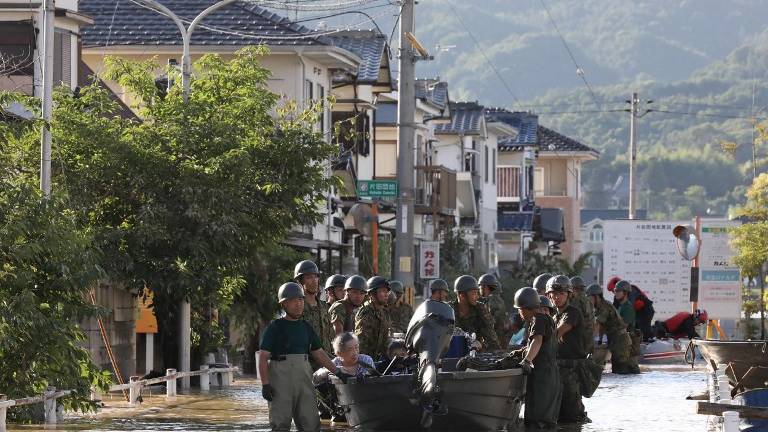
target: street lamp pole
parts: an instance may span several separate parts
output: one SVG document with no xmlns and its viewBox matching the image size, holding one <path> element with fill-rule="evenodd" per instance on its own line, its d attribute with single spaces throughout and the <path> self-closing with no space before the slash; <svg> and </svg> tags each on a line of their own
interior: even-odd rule
<svg viewBox="0 0 768 432">
<path fill-rule="evenodd" d="M 211 13 L 227 5 L 235 2 L 237 0 L 222 0 L 212 5 L 201 12 L 192 20 L 188 28 L 176 14 L 166 7 L 154 0 L 135 0 L 139 3 L 148 8 L 156 11 L 172 20 L 178 28 L 182 36 L 183 47 L 182 60 L 182 86 L 184 103 L 188 102 L 191 89 L 191 77 L 192 65 L 190 51 L 191 36 L 202 20 Z M 179 306 L 179 371 L 190 371 L 191 365 L 191 304 L 184 298 Z M 190 377 L 184 377 L 181 383 L 183 389 L 190 387 Z"/>
</svg>

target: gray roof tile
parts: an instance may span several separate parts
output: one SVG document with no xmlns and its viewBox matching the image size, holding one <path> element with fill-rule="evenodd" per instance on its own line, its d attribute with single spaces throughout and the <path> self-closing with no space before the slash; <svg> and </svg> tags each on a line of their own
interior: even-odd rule
<svg viewBox="0 0 768 432">
<path fill-rule="evenodd" d="M 431 103 L 440 108 L 445 108 L 449 101 L 448 90 L 448 86 L 447 82 L 441 81 L 438 79 L 416 79 L 416 97 Z"/>
<path fill-rule="evenodd" d="M 206 17 L 192 36 L 192 45 L 219 46 L 241 46 L 263 44 L 274 46 L 330 45 L 330 39 L 325 36 L 312 35 L 313 31 L 252 3 L 243 1 L 238 1 L 219 10 Z M 81 30 L 84 47 L 140 45 L 150 46 L 171 45 L 181 45 L 182 41 L 179 31 L 173 21 L 157 12 L 147 9 L 127 0 L 79 0 L 79 11 L 95 19 L 94 25 L 85 27 Z M 163 0 L 161 3 L 189 23 L 197 14 L 216 2 L 216 0 Z M 270 39 L 277 36 L 287 39 Z"/>
<path fill-rule="evenodd" d="M 492 121 L 504 122 L 519 131 L 517 137 L 499 137 L 499 148 L 502 150 L 511 150 L 516 147 L 520 147 L 528 145 L 535 145 L 538 140 L 538 116 L 527 112 L 512 112 L 502 108 L 491 108 L 487 110 L 487 117 Z"/>
<path fill-rule="evenodd" d="M 450 102 L 451 122 L 444 124 L 439 124 L 435 125 L 435 133 L 444 134 L 454 134 L 477 135 L 481 133 L 481 127 L 485 109 L 484 107 L 475 102 Z"/>
<path fill-rule="evenodd" d="M 363 60 L 357 70 L 357 81 L 363 83 L 370 83 L 374 84 L 378 82 L 380 69 L 385 55 L 388 55 L 387 41 L 385 36 L 373 30 L 351 30 L 336 33 L 328 37 L 333 45 L 351 52 L 355 54 Z"/>
<path fill-rule="evenodd" d="M 549 151 L 556 152 L 589 152 L 599 154 L 598 151 L 576 140 L 561 134 L 543 126 L 539 125 L 538 132 L 538 143 L 539 151 L 545 152 Z"/>
</svg>

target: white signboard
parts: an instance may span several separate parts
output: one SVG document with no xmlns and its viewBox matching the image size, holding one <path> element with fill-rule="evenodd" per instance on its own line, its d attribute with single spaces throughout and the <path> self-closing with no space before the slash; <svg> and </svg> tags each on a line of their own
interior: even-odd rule
<svg viewBox="0 0 768 432">
<path fill-rule="evenodd" d="M 440 270 L 440 246 L 439 242 L 432 242 L 422 241 L 420 245 L 420 277 L 423 279 L 435 279 L 439 278 Z"/>
<path fill-rule="evenodd" d="M 654 303 L 655 314 L 653 320 L 664 320 L 681 311 L 690 311 L 690 262 L 680 257 L 677 252 L 672 230 L 679 223 L 666 221 L 662 222 L 652 221 L 618 220 L 604 222 L 603 263 L 603 280 L 607 281 L 616 275 L 639 287 Z"/>
<path fill-rule="evenodd" d="M 728 230 L 738 225 L 737 223 L 724 220 L 705 220 L 702 223 L 701 237 L 702 243 L 699 259 L 699 308 L 707 310 L 710 319 L 740 319 L 742 302 L 739 268 L 732 263 L 734 252 L 730 246 Z"/>
</svg>

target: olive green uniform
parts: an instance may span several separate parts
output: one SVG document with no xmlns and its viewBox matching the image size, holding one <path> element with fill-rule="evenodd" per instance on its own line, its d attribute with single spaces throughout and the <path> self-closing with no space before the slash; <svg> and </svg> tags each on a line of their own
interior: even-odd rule
<svg viewBox="0 0 768 432">
<path fill-rule="evenodd" d="M 626 330 L 626 325 L 619 315 L 616 309 L 606 299 L 601 299 L 595 310 L 596 318 L 596 322 L 603 326 L 603 329 L 608 339 L 608 348 L 611 353 L 611 362 L 613 372 L 622 374 L 631 373 L 639 373 L 639 367 L 636 361 L 630 356 L 631 346 L 631 340 Z"/>
<path fill-rule="evenodd" d="M 332 341 L 335 336 L 335 332 L 330 319 L 329 307 L 327 303 L 322 301 L 318 301 L 317 305 L 313 306 L 306 302 L 303 313 L 300 318 L 308 322 L 320 339 L 322 344 L 322 348 L 328 353 L 333 353 L 332 345 Z"/>
<path fill-rule="evenodd" d="M 557 356 L 560 375 L 560 380 L 562 384 L 562 397 L 558 421 L 564 423 L 572 423 L 584 421 L 586 417 L 580 389 L 579 368 L 585 367 L 584 363 L 586 356 L 583 339 L 584 329 L 584 318 L 577 307 L 569 303 L 561 312 L 559 309 L 555 317 L 556 327 L 569 323 L 573 328 L 563 335 L 562 341 L 558 341 L 558 349 Z"/>
<path fill-rule="evenodd" d="M 584 319 L 583 324 L 583 343 L 586 354 L 590 354 L 594 352 L 594 309 L 592 304 L 584 293 L 574 292 L 570 301 L 581 313 Z"/>
<path fill-rule="evenodd" d="M 355 319 L 355 332 L 359 339 L 360 353 L 366 354 L 370 356 L 376 361 L 387 355 L 389 331 L 391 324 L 388 313 L 384 307 L 375 308 L 370 300 L 367 300 L 357 313 Z"/>
<path fill-rule="evenodd" d="M 469 305 L 469 312 L 465 317 L 460 316 L 458 302 L 454 301 L 450 303 L 455 312 L 455 325 L 468 333 L 475 333 L 479 341 L 482 343 L 484 351 L 491 351 L 501 349 L 493 324 L 493 319 L 487 307 L 480 303 L 473 305 Z"/>
<path fill-rule="evenodd" d="M 388 306 L 388 311 L 391 323 L 392 332 L 406 333 L 409 322 L 413 314 L 413 308 L 407 303 L 401 302 Z"/>
<path fill-rule="evenodd" d="M 488 308 L 493 320 L 494 330 L 501 347 L 504 348 L 509 344 L 509 340 L 511 336 L 508 329 L 509 323 L 509 318 L 506 309 L 506 305 L 502 297 L 495 292 L 491 292 L 489 296 L 484 299 L 484 303 Z"/>
<path fill-rule="evenodd" d="M 534 367 L 527 379 L 524 414 L 525 425 L 548 426 L 556 425 L 560 410 L 562 390 L 556 358 L 558 347 L 557 338 L 555 334 L 555 324 L 550 316 L 537 313 L 526 325 L 526 332 L 528 336 L 526 351 L 530 348 L 533 337 L 538 335 L 542 336 L 542 345 L 537 355 L 532 362 Z"/>
<path fill-rule="evenodd" d="M 359 308 L 354 306 L 349 300 L 345 298 L 334 303 L 329 310 L 331 324 L 334 324 L 341 321 L 344 332 L 354 332 L 355 316 Z"/>
</svg>

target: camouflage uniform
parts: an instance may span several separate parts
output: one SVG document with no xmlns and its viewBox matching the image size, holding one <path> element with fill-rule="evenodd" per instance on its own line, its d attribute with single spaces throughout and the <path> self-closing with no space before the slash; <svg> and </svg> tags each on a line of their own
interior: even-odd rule
<svg viewBox="0 0 768 432">
<path fill-rule="evenodd" d="M 391 327 L 393 332 L 406 333 L 409 322 L 413 314 L 413 308 L 408 304 L 404 302 L 392 304 L 387 308 L 391 322 Z"/>
<path fill-rule="evenodd" d="M 584 293 L 574 292 L 570 302 L 573 305 L 581 312 L 584 319 L 583 322 L 583 332 L 584 348 L 586 353 L 590 354 L 594 352 L 594 308 L 591 302 Z"/>
<path fill-rule="evenodd" d="M 328 353 L 333 353 L 332 345 L 332 341 L 335 336 L 335 332 L 330 319 L 329 307 L 327 303 L 322 301 L 318 301 L 315 307 L 306 302 L 305 303 L 303 314 L 300 318 L 308 322 L 316 333 L 320 338 L 322 344 L 322 348 Z"/>
<path fill-rule="evenodd" d="M 377 360 L 387 355 L 389 331 L 391 326 L 388 312 L 383 307 L 376 309 L 370 300 L 367 300 L 357 313 L 355 317 L 355 332 L 359 339 L 360 349 L 360 353 L 366 354 Z"/>
<path fill-rule="evenodd" d="M 506 305 L 502 297 L 495 292 L 491 292 L 487 298 L 483 299 L 483 303 L 487 306 L 492 317 L 495 331 L 501 348 L 505 348 L 509 343 L 511 336 L 508 329 L 504 329 L 509 325 L 509 318 L 506 309 Z"/>
<path fill-rule="evenodd" d="M 333 325 L 336 321 L 341 321 L 344 332 L 354 332 L 355 316 L 359 308 L 354 306 L 349 300 L 345 298 L 334 303 L 329 309 L 330 317 L 330 321 Z"/>
<path fill-rule="evenodd" d="M 567 423 L 581 422 L 586 420 L 586 414 L 582 400 L 579 377 L 579 369 L 585 367 L 584 363 L 586 356 L 583 344 L 583 335 L 584 319 L 579 309 L 571 304 L 567 304 L 565 308 L 557 313 L 555 317 L 556 327 L 565 324 L 570 324 L 573 328 L 563 335 L 563 341 L 558 343 L 557 363 L 559 367 L 560 379 L 562 386 L 562 397 L 558 422 Z"/>
<path fill-rule="evenodd" d="M 626 329 L 626 325 L 619 315 L 613 305 L 604 299 L 602 299 L 596 308 L 596 322 L 602 325 L 607 336 L 608 340 L 608 348 L 611 353 L 611 359 L 612 369 L 614 373 L 639 373 L 639 367 L 635 360 L 631 356 L 631 339 Z"/>
<path fill-rule="evenodd" d="M 469 313 L 466 317 L 461 317 L 459 311 L 458 302 L 455 301 L 450 303 L 454 310 L 456 319 L 455 325 L 468 333 L 475 333 L 478 339 L 483 345 L 483 351 L 489 351 L 501 349 L 493 324 L 493 319 L 488 309 L 485 305 L 479 303 L 473 306 L 469 305 Z"/>
</svg>

